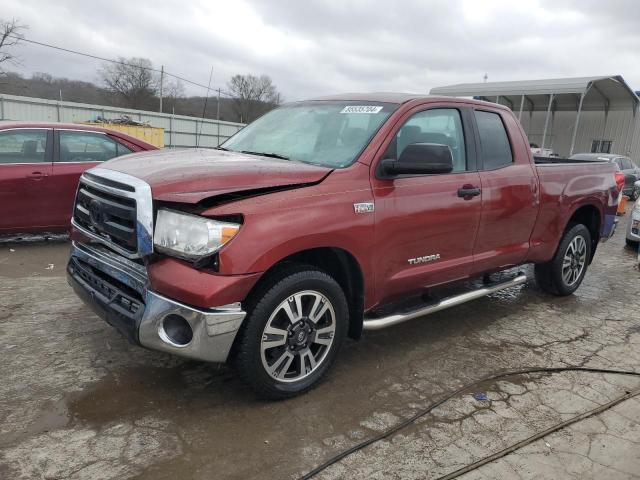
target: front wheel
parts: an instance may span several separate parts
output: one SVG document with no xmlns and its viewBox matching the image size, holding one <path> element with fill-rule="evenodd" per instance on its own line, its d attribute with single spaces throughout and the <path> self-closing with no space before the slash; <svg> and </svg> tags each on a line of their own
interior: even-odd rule
<svg viewBox="0 0 640 480">
<path fill-rule="evenodd" d="M 589 231 L 583 224 L 573 224 L 568 227 L 552 260 L 546 263 L 535 265 L 535 275 L 538 286 L 543 290 L 549 293 L 560 296 L 570 295 L 579 287 L 586 273 L 591 255 L 591 236 Z"/>
<path fill-rule="evenodd" d="M 242 378 L 263 398 L 282 399 L 297 395 L 314 387 L 330 368 L 346 335 L 348 319 L 348 308 L 345 295 L 338 283 L 329 275 L 312 267 L 292 267 L 267 281 L 267 285 L 256 293 L 255 298 L 249 299 L 248 314 L 238 342 L 235 363 Z"/>
</svg>

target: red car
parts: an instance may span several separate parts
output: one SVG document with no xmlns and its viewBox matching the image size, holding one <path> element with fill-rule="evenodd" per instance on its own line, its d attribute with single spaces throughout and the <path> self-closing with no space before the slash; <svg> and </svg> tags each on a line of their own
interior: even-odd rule
<svg viewBox="0 0 640 480">
<path fill-rule="evenodd" d="M 70 284 L 86 303 L 133 342 L 151 349 L 211 362 L 233 361 L 241 374 L 263 397 L 284 398 L 309 390 L 328 371 L 344 339 L 409 320 L 526 282 L 525 274 L 492 278 L 490 274 L 526 263 L 534 263 L 539 287 L 555 295 L 569 295 L 579 287 L 600 242 L 613 234 L 619 193 L 612 163 L 561 159 L 534 162 L 526 135 L 511 110 L 495 104 L 470 100 L 397 94 L 353 94 L 284 105 L 268 113 L 233 136 L 217 150 L 162 151 L 139 154 L 134 162 L 119 158 L 86 172 L 80 180 L 73 220 L 73 246 L 67 272 Z M 479 279 L 470 285 L 443 286 L 466 279 Z M 422 293 L 429 293 L 428 301 L 418 305 Z"/>
<path fill-rule="evenodd" d="M 158 149 L 155 146 L 125 134 L 104 128 L 75 124 L 8 122 L 2 121 L 0 125 L 0 234 L 51 232 L 69 230 L 74 197 L 79 177 L 86 169 L 96 166 L 101 162 L 130 153 Z"/>
</svg>

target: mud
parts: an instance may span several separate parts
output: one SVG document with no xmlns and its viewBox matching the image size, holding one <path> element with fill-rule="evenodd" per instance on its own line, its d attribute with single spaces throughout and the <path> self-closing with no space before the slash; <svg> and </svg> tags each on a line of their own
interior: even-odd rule
<svg viewBox="0 0 640 480">
<path fill-rule="evenodd" d="M 0 359 L 4 369 L 0 384 L 0 478 L 142 479 L 295 478 L 332 455 L 396 423 L 453 390 L 490 373 L 533 366 L 581 365 L 640 370 L 640 278 L 635 253 L 623 246 L 624 223 L 611 241 L 601 246 L 583 285 L 574 296 L 557 298 L 540 293 L 534 282 L 446 311 L 383 331 L 368 333 L 363 340 L 345 345 L 332 372 L 320 387 L 307 394 L 285 402 L 270 403 L 256 400 L 230 368 L 188 361 L 129 345 L 122 337 L 83 306 L 66 284 L 64 269 L 69 246 L 62 242 L 0 244 Z M 613 399 L 640 384 L 638 379 L 596 374 L 570 373 L 522 376 L 487 383 L 448 402 L 407 429 L 348 458 L 322 473 L 319 478 L 436 478 L 565 419 Z M 640 470 L 640 425 L 640 402 L 631 399 L 590 422 L 584 422 L 470 474 L 468 478 L 522 477 L 550 478 L 548 464 L 556 465 L 561 477 L 598 478 L 604 471 L 613 478 L 633 478 Z M 488 400 L 476 400 L 472 393 L 483 393 Z"/>
</svg>

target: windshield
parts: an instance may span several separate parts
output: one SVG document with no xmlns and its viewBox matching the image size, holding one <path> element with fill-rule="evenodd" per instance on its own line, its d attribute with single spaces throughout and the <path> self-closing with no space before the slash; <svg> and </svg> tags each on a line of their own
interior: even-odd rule
<svg viewBox="0 0 640 480">
<path fill-rule="evenodd" d="M 323 101 L 321 102 L 303 102 L 286 105 L 271 111 L 247 126 L 223 144 L 222 148 L 234 151 L 293 160 L 335 168 L 342 168 L 352 164 L 384 122 L 399 105 L 376 102 L 355 102 Z"/>
</svg>

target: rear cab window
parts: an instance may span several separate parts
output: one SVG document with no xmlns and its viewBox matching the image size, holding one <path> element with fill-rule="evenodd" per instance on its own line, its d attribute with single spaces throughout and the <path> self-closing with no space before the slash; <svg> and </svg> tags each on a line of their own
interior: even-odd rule
<svg viewBox="0 0 640 480">
<path fill-rule="evenodd" d="M 479 110 L 475 110 L 474 113 L 477 125 L 484 170 L 491 170 L 505 167 L 513 164 L 513 157 L 510 143 L 505 126 L 500 115 L 493 112 Z"/>
<path fill-rule="evenodd" d="M 40 163 L 47 162 L 46 152 L 48 131 L 45 129 L 30 129 L 26 128 L 4 131 L 0 131 L 0 164 Z"/>
</svg>

